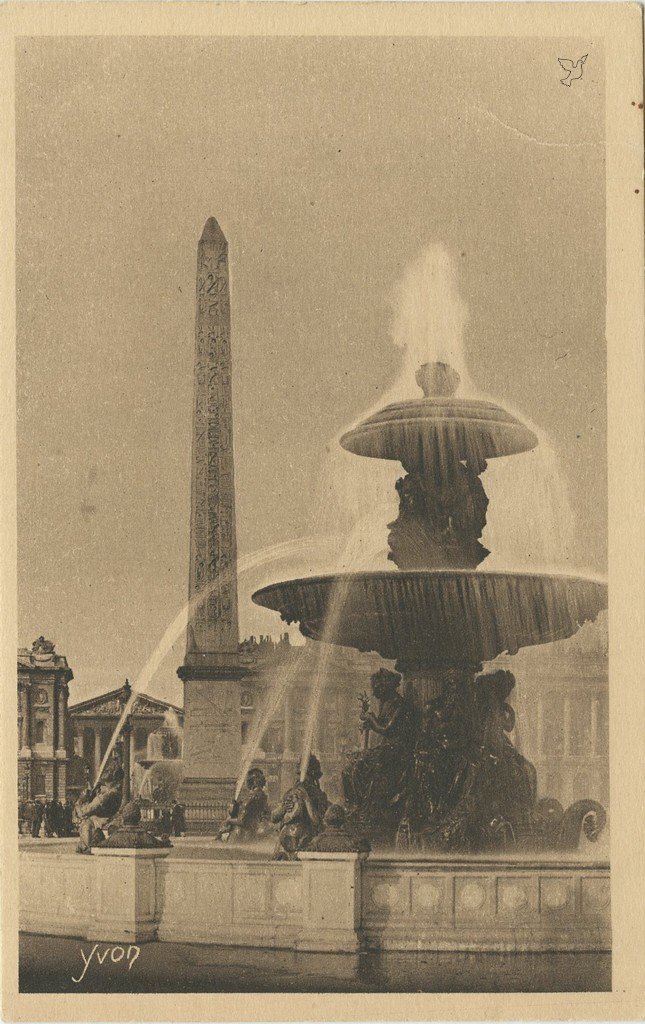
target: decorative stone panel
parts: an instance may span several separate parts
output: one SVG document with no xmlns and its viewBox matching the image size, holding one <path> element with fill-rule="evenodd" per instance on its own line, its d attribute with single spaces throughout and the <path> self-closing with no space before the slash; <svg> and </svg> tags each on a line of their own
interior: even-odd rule
<svg viewBox="0 0 645 1024">
<path fill-rule="evenodd" d="M 22 850 L 20 860 L 21 928 L 26 931 L 120 941 L 149 939 L 291 949 L 354 951 L 364 946 L 375 949 L 493 951 L 608 950 L 611 946 L 609 865 L 569 861 L 397 861 L 352 854 L 303 854 L 297 863 L 186 858 L 175 848 L 166 858 L 128 856 L 128 850 L 85 856 Z"/>
</svg>

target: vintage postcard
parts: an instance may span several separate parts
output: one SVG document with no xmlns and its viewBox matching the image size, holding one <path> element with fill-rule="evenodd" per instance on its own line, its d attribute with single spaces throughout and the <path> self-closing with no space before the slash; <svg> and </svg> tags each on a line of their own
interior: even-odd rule
<svg viewBox="0 0 645 1024">
<path fill-rule="evenodd" d="M 350 4 L 13 4 L 1 10 L 3 61 L 3 498 L 4 1016 L 10 1020 L 640 1019 L 643 1006 L 643 503 L 643 110 L 642 9 L 634 4 Z"/>
</svg>

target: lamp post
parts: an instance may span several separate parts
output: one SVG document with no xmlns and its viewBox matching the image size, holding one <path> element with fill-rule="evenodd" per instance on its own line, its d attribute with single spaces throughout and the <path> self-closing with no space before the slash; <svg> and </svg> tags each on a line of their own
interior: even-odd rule
<svg viewBox="0 0 645 1024">
<path fill-rule="evenodd" d="M 124 804 L 130 801 L 131 797 L 131 759 L 130 755 L 131 741 L 131 733 L 132 727 L 129 713 L 123 726 L 121 735 L 122 751 L 122 766 L 124 774 L 123 783 L 123 797 L 122 801 Z M 120 702 L 122 708 L 126 708 L 131 696 L 132 690 L 128 679 L 126 679 L 121 691 Z"/>
</svg>

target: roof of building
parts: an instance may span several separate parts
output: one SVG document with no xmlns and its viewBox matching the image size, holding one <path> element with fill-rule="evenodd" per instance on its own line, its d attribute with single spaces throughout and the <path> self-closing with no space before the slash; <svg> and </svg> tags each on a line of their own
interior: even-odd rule
<svg viewBox="0 0 645 1024">
<path fill-rule="evenodd" d="M 69 712 L 72 717 L 94 717 L 98 716 L 115 717 L 122 713 L 124 704 L 124 689 L 122 687 L 69 706 Z M 144 694 L 137 694 L 131 712 L 131 717 L 144 716 L 164 716 L 169 710 L 181 718 L 183 717 L 183 709 L 163 700 Z"/>
<path fill-rule="evenodd" d="M 25 669 L 32 671 L 50 672 L 55 671 L 64 673 L 66 681 L 73 679 L 73 673 L 68 664 L 67 659 L 63 656 L 55 653 L 55 644 L 41 636 L 33 642 L 31 648 L 19 648 L 17 655 L 18 670 Z"/>
</svg>

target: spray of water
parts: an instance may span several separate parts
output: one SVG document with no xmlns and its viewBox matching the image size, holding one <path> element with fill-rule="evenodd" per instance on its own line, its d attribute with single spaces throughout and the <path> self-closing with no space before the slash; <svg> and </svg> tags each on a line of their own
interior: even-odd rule
<svg viewBox="0 0 645 1024">
<path fill-rule="evenodd" d="M 235 797 L 236 801 L 242 789 L 248 772 L 254 761 L 268 727 L 280 708 L 293 682 L 300 670 L 304 656 L 304 647 L 295 657 L 293 662 L 278 674 L 255 721 L 252 725 L 242 761 L 240 772 L 236 784 Z"/>
<path fill-rule="evenodd" d="M 221 583 L 223 579 L 229 578 L 236 567 L 232 566 L 221 574 L 181 609 L 166 630 L 132 685 L 132 692 L 124 707 L 102 759 L 94 782 L 95 786 L 103 773 L 125 723 L 132 710 L 138 694 L 145 690 L 165 658 L 180 636 L 186 629 L 191 615 Z M 238 560 L 237 571 L 240 575 L 285 558 L 291 557 L 317 543 L 314 536 L 276 544 L 242 557 Z"/>
<path fill-rule="evenodd" d="M 467 307 L 459 294 L 455 264 L 444 247 L 436 244 L 425 249 L 408 267 L 393 292 L 392 340 L 401 353 L 400 370 L 392 387 L 352 423 L 345 426 L 330 446 L 319 484 L 320 504 L 327 509 L 326 531 L 346 534 L 361 524 L 363 549 L 372 552 L 372 563 L 361 567 L 379 569 L 392 567 L 387 561 L 386 524 L 397 517 L 397 501 L 394 484 L 402 469 L 398 463 L 356 456 L 340 448 L 339 437 L 362 420 L 391 404 L 419 396 L 414 373 L 423 362 L 448 362 L 461 375 L 460 396 L 499 403 L 499 397 L 482 394 L 472 383 L 466 361 L 463 335 L 468 319 Z M 483 570 L 552 571 L 556 567 L 575 572 L 576 521 L 555 452 L 546 434 L 522 413 L 514 411 L 504 399 L 503 405 L 539 437 L 534 451 L 490 460 L 482 481 L 489 497 L 488 520 L 482 541 L 491 551 Z M 450 427 L 440 441 L 437 457 L 449 457 Z"/>
<path fill-rule="evenodd" d="M 359 521 L 350 535 L 341 562 L 344 573 L 334 581 L 320 643 L 317 648 L 318 660 L 312 684 L 310 701 L 304 732 L 302 754 L 300 764 L 300 781 L 305 780 L 321 706 L 322 700 L 328 677 L 329 662 L 333 651 L 332 639 L 336 633 L 339 622 L 344 610 L 352 581 L 352 574 L 366 559 L 370 562 L 375 552 L 373 537 L 371 549 L 368 538 L 373 535 L 366 533 L 364 523 Z"/>
<path fill-rule="evenodd" d="M 394 343 L 403 353 L 403 363 L 399 377 L 392 391 L 398 396 L 393 399 L 386 397 L 386 404 L 394 400 L 410 398 L 410 387 L 419 366 L 426 362 L 442 361 L 453 367 L 460 375 L 462 393 L 469 393 L 472 389 L 464 352 L 463 334 L 468 318 L 468 310 L 459 293 L 456 270 L 451 256 L 441 244 L 434 244 L 427 247 L 408 267 L 395 288 L 392 302 L 394 309 L 392 336 Z"/>
<path fill-rule="evenodd" d="M 183 762 L 179 759 L 166 759 L 154 763 L 146 769 L 140 779 L 138 786 L 138 796 L 151 801 L 155 799 L 155 791 L 162 790 L 163 794 L 162 800 L 169 802 L 174 798 L 183 775 Z"/>
<path fill-rule="evenodd" d="M 246 776 L 256 756 L 268 727 L 280 708 L 290 688 L 301 669 L 305 651 L 304 647 L 292 664 L 279 674 L 267 696 L 258 716 L 252 724 L 236 786 L 235 797 L 237 799 L 245 782 Z M 306 751 L 303 755 L 301 762 L 306 772 L 313 735 L 318 715 L 322 685 L 321 680 L 325 677 L 327 660 L 322 667 L 319 660 L 329 657 L 328 645 L 323 643 L 317 647 L 319 662 L 314 678 L 311 701 L 304 735 L 310 738 L 305 743 Z M 319 571 L 343 572 L 357 567 L 369 558 L 362 545 L 362 539 L 357 539 L 355 530 L 345 548 L 345 553 L 333 561 L 320 566 Z M 333 552 L 334 535 L 325 534 L 323 529 L 324 505 L 318 502 L 314 518 L 313 537 L 323 537 Z M 326 657 L 323 652 L 327 648 Z"/>
</svg>

